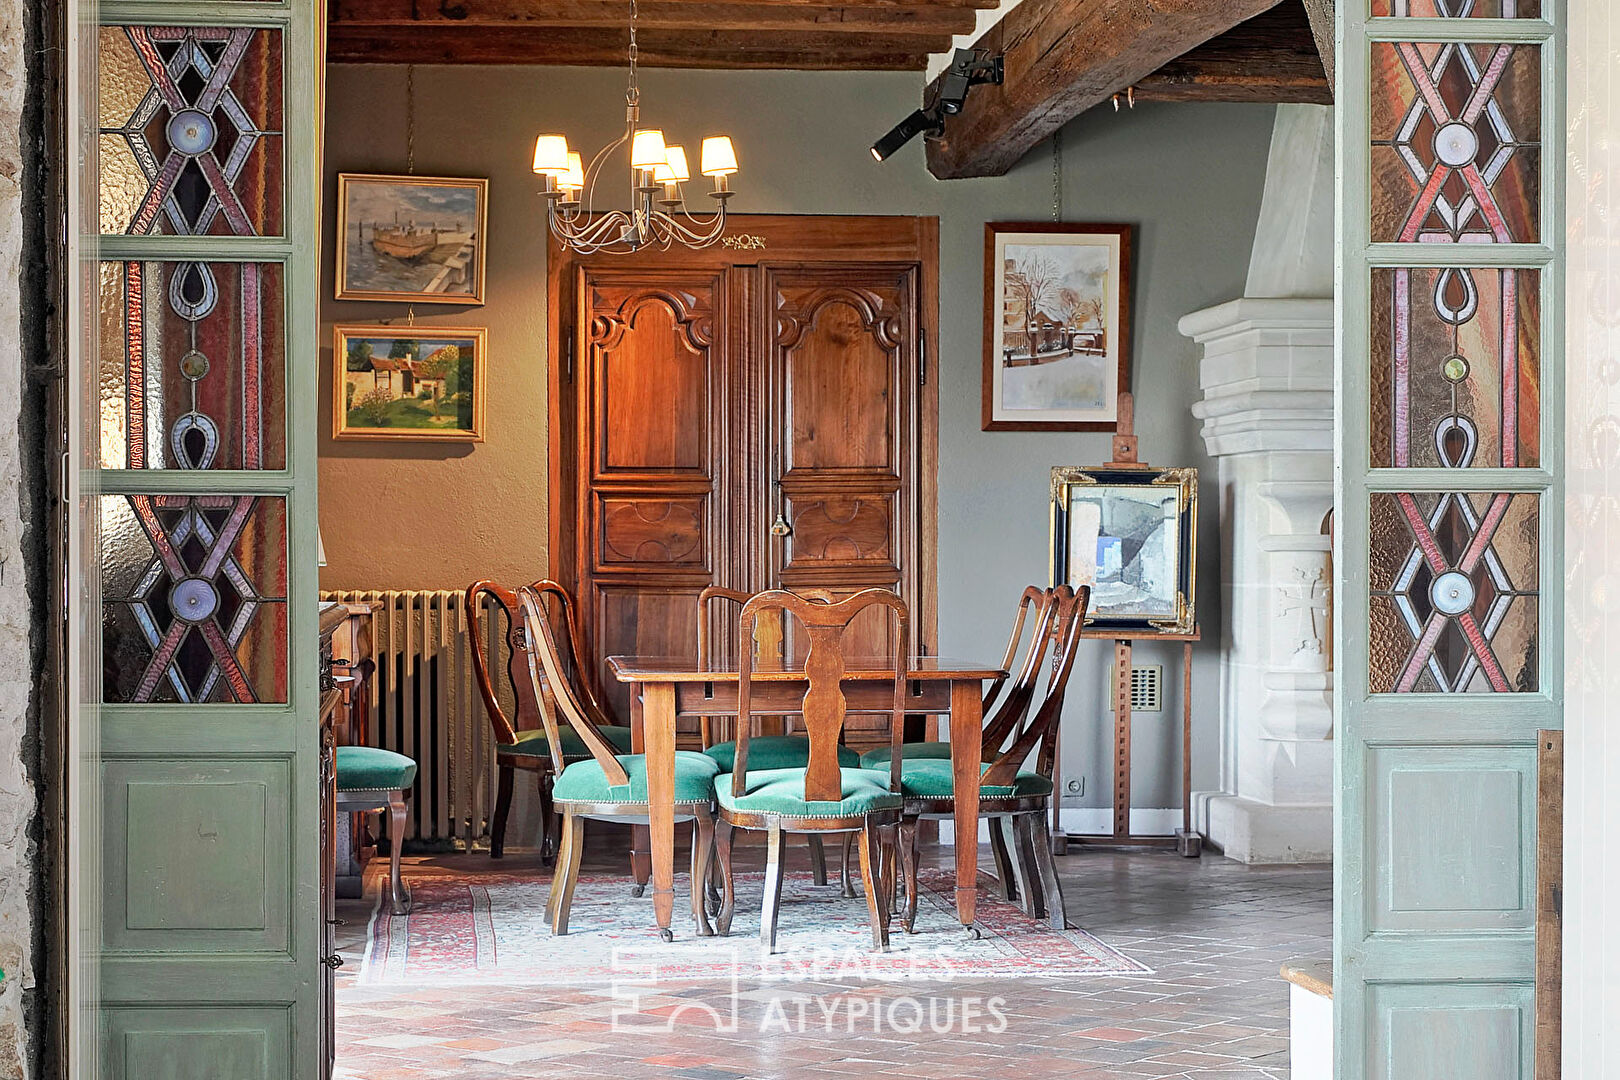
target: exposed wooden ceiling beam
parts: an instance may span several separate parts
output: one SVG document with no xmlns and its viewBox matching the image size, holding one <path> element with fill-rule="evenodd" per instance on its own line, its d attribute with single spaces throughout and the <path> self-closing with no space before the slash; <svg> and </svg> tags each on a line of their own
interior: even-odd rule
<svg viewBox="0 0 1620 1080">
<path fill-rule="evenodd" d="M 1324 69 L 1331 100 L 1335 74 L 1335 0 L 1303 0 L 1311 30 Z"/>
<path fill-rule="evenodd" d="M 626 35 L 618 30 L 573 27 L 473 26 L 392 27 L 348 26 L 337 22 L 328 29 L 328 60 L 333 63 L 446 64 L 519 64 L 621 66 L 625 63 Z M 949 37 L 889 34 L 866 37 L 822 30 L 803 33 L 772 32 L 648 30 L 638 34 L 639 64 L 650 67 L 738 69 L 857 70 L 925 70 L 929 53 L 949 47 Z"/>
<path fill-rule="evenodd" d="M 1000 175 L 1074 116 L 1149 76 L 1164 65 L 1275 4 L 1275 0 L 1071 0 L 1025 0 L 976 41 L 975 46 L 1005 55 L 1004 85 L 975 87 L 962 113 L 949 119 L 943 138 L 927 143 L 929 170 L 940 179 Z M 934 85 L 925 90 L 925 101 L 933 99 Z"/>
<path fill-rule="evenodd" d="M 1287 0 L 1181 56 L 1135 84 L 1135 97 L 1145 100 L 1331 104 L 1331 90 L 1304 7 L 1296 0 Z"/>
<path fill-rule="evenodd" d="M 638 24 L 642 31 L 657 29 L 852 33 L 871 35 L 884 33 L 951 35 L 970 33 L 975 25 L 974 9 L 960 5 L 916 4 L 843 5 L 834 3 L 773 3 L 768 0 L 646 0 L 639 5 Z M 470 3 L 434 5 L 417 0 L 336 0 L 331 10 L 332 26 L 389 28 L 468 27 L 474 26 L 607 28 L 626 33 L 627 7 L 617 0 L 476 0 Z"/>
</svg>

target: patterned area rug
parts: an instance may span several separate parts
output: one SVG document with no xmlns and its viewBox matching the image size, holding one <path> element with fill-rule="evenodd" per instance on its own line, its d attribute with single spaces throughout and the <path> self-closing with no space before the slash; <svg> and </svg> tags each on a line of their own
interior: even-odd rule
<svg viewBox="0 0 1620 1080">
<path fill-rule="evenodd" d="M 685 875 L 676 877 L 676 941 L 666 944 L 657 937 L 650 895 L 634 899 L 623 875 L 582 876 L 576 888 L 567 937 L 551 937 L 544 915 L 549 879 L 503 875 L 432 875 L 412 878 L 412 913 L 395 917 L 380 903 L 373 915 L 359 984 L 377 986 L 480 984 L 588 986 L 635 980 L 765 979 L 802 981 L 868 979 L 954 980 L 1039 975 L 1067 976 L 1151 974 L 1151 970 L 1081 929 L 1055 930 L 986 890 L 994 880 L 982 875 L 977 910 L 978 940 L 965 935 L 956 920 L 951 871 L 935 869 L 922 872 L 916 934 L 907 935 L 894 923 L 888 954 L 872 953 L 865 898 L 842 898 L 837 883 L 817 887 L 808 872 L 786 875 L 775 955 L 766 956 L 757 941 L 763 874 L 738 874 L 736 912 L 730 937 L 700 938 L 693 931 Z"/>
</svg>

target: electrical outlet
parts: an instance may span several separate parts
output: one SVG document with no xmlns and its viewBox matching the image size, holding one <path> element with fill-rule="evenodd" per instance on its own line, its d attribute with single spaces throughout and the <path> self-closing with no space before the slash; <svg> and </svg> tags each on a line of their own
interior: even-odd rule
<svg viewBox="0 0 1620 1080">
<path fill-rule="evenodd" d="M 1068 779 L 1065 783 L 1065 794 L 1076 796 L 1083 796 L 1085 791 L 1085 777 L 1075 779 Z"/>
</svg>

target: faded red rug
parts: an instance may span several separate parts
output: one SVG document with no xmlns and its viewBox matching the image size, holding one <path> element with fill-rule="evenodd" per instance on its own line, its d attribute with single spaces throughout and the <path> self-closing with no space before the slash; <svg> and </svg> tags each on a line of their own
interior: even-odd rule
<svg viewBox="0 0 1620 1080">
<path fill-rule="evenodd" d="M 873 953 L 864 898 L 843 898 L 836 883 L 816 887 L 809 873 L 789 873 L 784 883 L 776 953 L 767 957 L 757 941 L 763 874 L 738 874 L 737 909 L 729 937 L 698 938 L 690 916 L 686 876 L 676 877 L 676 940 L 666 944 L 657 937 L 650 895 L 634 899 L 623 875 L 583 876 L 576 887 L 568 936 L 552 937 L 544 916 L 549 878 L 498 874 L 407 875 L 414 902 L 409 915 L 393 917 L 382 903 L 374 910 L 359 984 L 377 986 L 483 984 L 583 986 L 637 979 L 676 980 L 726 979 L 807 980 L 897 979 L 952 980 L 1033 976 L 1150 975 L 1150 969 L 1077 927 L 1057 931 L 986 889 L 994 879 L 981 877 L 975 939 L 963 932 L 955 914 L 952 871 L 923 870 L 915 935 L 893 926 L 889 953 Z"/>
</svg>

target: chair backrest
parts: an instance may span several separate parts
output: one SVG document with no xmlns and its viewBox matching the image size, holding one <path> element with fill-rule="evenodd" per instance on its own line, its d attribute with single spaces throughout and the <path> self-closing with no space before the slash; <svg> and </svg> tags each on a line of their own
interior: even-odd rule
<svg viewBox="0 0 1620 1080">
<path fill-rule="evenodd" d="M 700 670 L 707 668 L 711 658 L 710 653 L 712 601 L 718 600 L 741 609 L 754 594 L 719 586 L 709 586 L 699 594 L 697 617 L 697 655 Z M 755 660 L 785 657 L 785 625 L 780 611 L 763 612 L 756 624 L 753 640 L 753 656 Z M 794 589 L 794 594 L 821 603 L 832 603 L 835 596 L 827 589 Z"/>
<path fill-rule="evenodd" d="M 474 671 L 480 694 L 497 741 L 509 745 L 517 740 L 518 733 L 542 728 L 541 704 L 529 675 L 530 636 L 524 629 L 519 593 L 498 583 L 482 579 L 467 587 L 464 603 L 468 612 Z M 528 586 L 540 596 L 542 612 L 561 621 L 567 639 L 568 661 L 564 668 L 573 672 L 572 684 L 582 705 L 599 725 L 612 722 L 589 685 L 571 596 L 562 585 L 545 578 Z M 487 635 L 482 598 L 487 595 L 505 612 L 509 656 L 507 674 L 514 693 L 515 715 L 508 717 L 500 702 L 486 649 Z"/>
<path fill-rule="evenodd" d="M 1010 672 L 1018 650 L 1027 616 L 1032 608 L 1039 613 L 1045 609 L 1051 590 L 1032 585 L 1026 587 L 1019 601 L 1017 613 L 1001 666 L 1003 672 Z M 990 715 L 992 708 L 1008 677 L 1005 673 L 992 681 L 983 698 L 982 707 L 985 715 Z M 1031 640 L 1032 644 L 1040 637 L 1038 632 Z M 1020 679 L 1014 685 L 1022 682 L 1024 674 L 1021 670 Z"/>
<path fill-rule="evenodd" d="M 1062 585 L 1053 590 L 1045 636 L 1052 646 L 1052 659 L 1042 700 L 1029 722 L 1021 726 L 1011 744 L 990 763 L 981 780 L 984 785 L 1009 785 L 1032 752 L 1037 750 L 1036 771 L 1049 778 L 1052 774 L 1066 687 L 1078 648 L 1091 594 L 1090 587 Z"/>
<path fill-rule="evenodd" d="M 738 721 L 752 717 L 753 659 L 751 643 L 759 617 L 766 612 L 793 616 L 805 630 L 809 643 L 803 671 L 809 683 L 800 708 L 810 747 L 804 794 L 805 800 L 836 802 L 842 800 L 842 777 L 837 752 L 846 715 L 846 703 L 841 684 L 848 664 L 842 645 L 850 622 L 868 608 L 881 605 L 893 611 L 897 631 L 893 667 L 893 694 L 890 721 L 891 749 L 890 790 L 899 792 L 901 756 L 899 751 L 906 709 L 906 680 L 909 652 L 909 613 L 904 601 L 892 591 L 872 588 L 856 593 L 841 601 L 826 604 L 780 589 L 754 595 L 744 605 L 740 616 L 738 660 L 739 684 Z M 739 721 L 733 781 L 734 796 L 745 793 L 749 723 Z"/>
<path fill-rule="evenodd" d="M 529 684 L 531 696 L 539 703 L 539 714 L 545 731 L 554 770 L 560 775 L 564 767 L 559 717 L 572 728 L 604 771 L 608 783 L 615 785 L 628 784 L 628 776 L 613 747 L 602 734 L 567 674 L 550 618 L 544 608 L 546 593 L 537 585 L 519 589 L 520 622 L 530 646 L 524 653 L 525 665 L 524 680 Z"/>
<path fill-rule="evenodd" d="M 991 707 L 997 692 L 1007 677 L 997 679 L 985 699 L 984 714 L 987 718 L 983 731 L 984 761 L 993 760 L 1005 743 L 1023 724 L 1038 687 L 1041 662 L 1052 639 L 1052 627 L 1057 614 L 1057 590 L 1032 586 L 1027 586 L 1020 599 L 1018 614 L 1002 666 L 1003 670 L 1011 670 L 1028 612 L 1033 608 L 1036 618 L 1022 662 L 1013 681 L 998 706 Z"/>
</svg>

